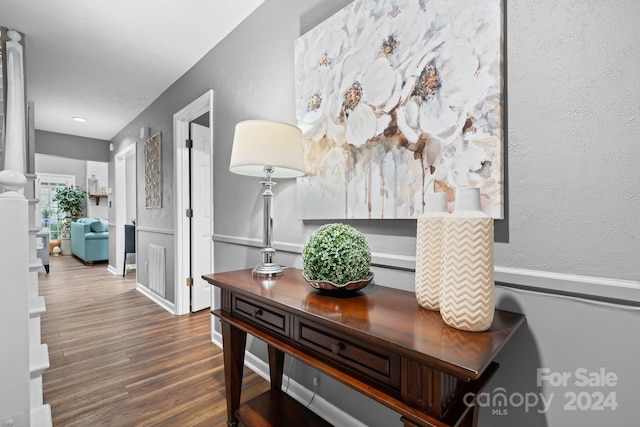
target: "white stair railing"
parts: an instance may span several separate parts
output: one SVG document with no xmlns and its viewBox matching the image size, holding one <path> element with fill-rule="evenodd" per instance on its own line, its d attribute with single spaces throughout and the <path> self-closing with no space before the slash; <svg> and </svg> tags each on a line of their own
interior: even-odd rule
<svg viewBox="0 0 640 427">
<path fill-rule="evenodd" d="M 45 310 L 44 299 L 38 295 L 38 261 L 35 250 L 35 195 L 31 184 L 28 196 L 31 200 L 25 198 L 26 111 L 24 83 L 24 60 L 20 33 L 9 29 L 5 52 L 7 81 L 6 124 L 4 155 L 4 170 L 0 171 L 0 232 L 4 242 L 0 245 L 0 316 L 0 364 L 3 368 L 0 374 L 0 422 L 7 426 L 22 427 L 48 427 L 52 426 L 50 406 L 42 403 L 42 374 L 49 366 L 48 347 L 40 342 L 40 316 Z"/>
</svg>

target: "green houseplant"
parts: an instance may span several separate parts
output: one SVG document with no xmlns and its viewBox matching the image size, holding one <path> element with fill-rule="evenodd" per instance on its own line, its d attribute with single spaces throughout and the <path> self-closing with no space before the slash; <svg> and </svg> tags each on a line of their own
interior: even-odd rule
<svg viewBox="0 0 640 427">
<path fill-rule="evenodd" d="M 309 238 L 303 249 L 302 255 L 303 265 L 303 274 L 306 280 L 314 287 L 327 290 L 353 290 L 362 288 L 371 281 L 373 275 L 370 271 L 371 253 L 365 238 L 361 233 L 351 226 L 341 223 L 325 224 L 315 231 Z"/>
<path fill-rule="evenodd" d="M 71 222 L 75 221 L 82 216 L 85 206 L 86 206 L 87 194 L 85 190 L 78 186 L 68 186 L 70 185 L 57 189 L 52 199 L 53 201 L 57 203 L 58 211 L 64 213 L 65 217 L 59 227 L 59 237 L 64 238 L 68 238 L 70 235 L 70 226 Z M 63 247 L 63 253 L 65 252 Z"/>
</svg>

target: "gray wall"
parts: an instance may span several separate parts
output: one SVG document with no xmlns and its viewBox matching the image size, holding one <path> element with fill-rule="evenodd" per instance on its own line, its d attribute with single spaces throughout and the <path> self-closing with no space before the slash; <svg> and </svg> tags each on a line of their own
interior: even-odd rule
<svg viewBox="0 0 640 427">
<path fill-rule="evenodd" d="M 71 159 L 85 160 L 107 162 L 110 160 L 109 141 L 84 137 L 70 135 L 40 130 L 35 130 L 35 152 L 41 154 L 45 154 L 65 157 Z"/>
<path fill-rule="evenodd" d="M 640 47 L 634 29 L 640 16 L 640 5 L 633 1 L 526 1 L 507 2 L 507 83 L 510 244 L 497 246 L 496 264 L 527 268 L 625 279 L 640 280 L 640 269 L 637 264 L 640 247 L 640 224 L 638 217 L 640 182 L 636 165 L 640 159 L 640 86 L 633 82 L 640 71 Z"/>
<path fill-rule="evenodd" d="M 502 390 L 514 399 L 507 407 L 484 407 L 480 425 L 528 426 L 605 425 L 627 426 L 636 425 L 636 384 L 640 379 L 635 363 L 640 347 L 635 335 L 640 328 L 638 307 L 640 237 L 638 164 L 640 160 L 639 138 L 640 88 L 636 81 L 640 66 L 640 46 L 637 42 L 636 24 L 640 14 L 640 3 L 633 1 L 573 1 L 527 0 L 506 3 L 506 129 L 507 219 L 496 222 L 496 269 L 516 271 L 519 283 L 501 283 L 497 288 L 497 307 L 524 313 L 528 321 L 498 357 L 502 367 L 487 389 L 493 397 Z M 147 126 L 163 133 L 163 209 L 144 210 L 142 197 L 138 197 L 139 242 L 173 247 L 173 142 L 172 115 L 211 88 L 215 91 L 214 132 L 214 166 L 215 268 L 220 271 L 254 266 L 260 258 L 253 241 L 261 239 L 262 204 L 258 180 L 230 174 L 228 166 L 234 127 L 238 121 L 257 118 L 294 122 L 293 42 L 300 34 L 323 21 L 350 1 L 302 1 L 268 0 L 113 139 L 117 151 L 139 140 L 140 127 Z M 349 221 L 365 233 L 376 256 L 376 282 L 412 291 L 414 277 L 409 264 L 415 253 L 415 221 L 411 220 Z M 322 221 L 299 221 L 296 216 L 295 181 L 284 181 L 276 187 L 274 230 L 277 246 L 294 249 L 290 252 L 280 251 L 275 258 L 282 264 L 301 265 L 296 249 Z M 371 426 L 401 425 L 397 415 L 323 376 L 318 395 Z M 580 387 L 572 380 L 564 387 L 537 386 L 537 369 L 575 373 L 577 369 L 613 372 L 619 379 L 614 386 Z M 617 410 L 566 410 L 570 393 L 615 395 Z M 540 395 L 553 401 L 543 414 L 541 405 L 527 410 L 517 402 L 518 392 L 522 396 Z M 295 362 L 290 375 L 310 388 L 311 371 Z M 613 288 L 627 290 L 631 298 L 612 295 L 617 301 L 602 302 Z M 143 156 L 138 156 L 138 191 L 143 191 Z M 255 339 L 248 348 L 264 359 L 264 346 Z M 147 277 L 138 269 L 138 281 L 145 286 Z M 556 284 L 570 283 L 570 292 Z M 144 251 L 138 257 L 139 266 L 144 262 Z M 108 176 L 113 178 L 113 162 Z"/>
<path fill-rule="evenodd" d="M 52 155 L 36 154 L 35 157 L 35 173 L 41 173 L 71 175 L 75 176 L 75 185 L 79 186 L 86 189 L 87 178 L 86 173 L 86 161 Z"/>
</svg>

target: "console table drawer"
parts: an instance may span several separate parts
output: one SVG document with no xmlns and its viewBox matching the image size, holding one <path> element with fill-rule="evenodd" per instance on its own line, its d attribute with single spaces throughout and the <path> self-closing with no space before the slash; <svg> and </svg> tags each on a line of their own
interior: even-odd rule
<svg viewBox="0 0 640 427">
<path fill-rule="evenodd" d="M 337 362 L 342 366 L 346 366 L 395 389 L 399 388 L 400 359 L 398 355 L 381 351 L 357 342 L 354 338 L 342 335 L 334 331 L 330 331 L 319 325 L 314 324 L 300 318 L 296 325 L 295 339 L 298 343 L 319 353 Z"/>
<path fill-rule="evenodd" d="M 290 328 L 289 316 L 285 312 L 271 306 L 265 305 L 248 298 L 234 294 L 232 298 L 232 314 L 246 319 L 253 324 L 264 327 L 288 337 Z"/>
</svg>

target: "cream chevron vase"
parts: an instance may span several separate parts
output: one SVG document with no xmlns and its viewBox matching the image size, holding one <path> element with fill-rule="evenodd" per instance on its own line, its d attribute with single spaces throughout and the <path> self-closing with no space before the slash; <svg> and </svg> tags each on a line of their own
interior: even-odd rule
<svg viewBox="0 0 640 427">
<path fill-rule="evenodd" d="M 426 194 L 426 213 L 417 218 L 416 246 L 415 291 L 418 304 L 427 309 L 439 311 L 442 251 L 444 216 L 448 215 L 447 210 L 447 198 L 444 192 Z"/>
<path fill-rule="evenodd" d="M 495 307 L 494 296 L 494 220 L 479 210 L 459 210 L 457 201 L 455 213 L 444 219 L 442 262 L 442 274 L 440 290 L 440 312 L 445 324 L 466 331 L 484 331 L 489 328 L 493 320 Z"/>
</svg>

